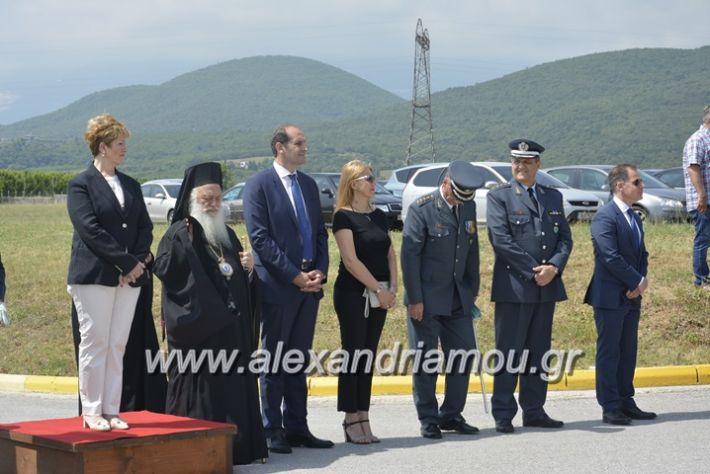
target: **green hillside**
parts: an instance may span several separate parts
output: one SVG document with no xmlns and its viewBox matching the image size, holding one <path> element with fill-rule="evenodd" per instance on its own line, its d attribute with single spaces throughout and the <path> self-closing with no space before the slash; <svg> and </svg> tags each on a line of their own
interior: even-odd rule
<svg viewBox="0 0 710 474">
<path fill-rule="evenodd" d="M 126 122 L 133 133 L 125 170 L 144 177 L 181 175 L 184 165 L 205 160 L 236 160 L 267 155 L 271 128 L 285 119 L 301 125 L 309 138 L 309 169 L 334 170 L 353 157 L 365 158 L 381 170 L 401 166 L 406 151 L 411 110 L 408 103 L 349 74 L 314 61 L 297 58 L 273 57 L 232 61 L 191 73 L 157 87 L 136 86 L 93 94 L 60 111 L 0 129 L 0 167 L 71 169 L 82 168 L 90 157 L 78 136 L 87 118 L 98 111 L 109 110 Z M 474 86 L 451 89 L 431 95 L 437 160 L 446 161 L 458 158 L 483 160 L 507 158 L 507 141 L 523 135 L 545 144 L 544 166 L 569 163 L 602 163 L 631 162 L 646 167 L 677 166 L 685 139 L 698 127 L 704 104 L 710 103 L 710 46 L 692 50 L 646 49 L 601 53 L 543 64 Z M 301 66 L 300 74 L 278 79 L 277 71 L 286 61 Z M 236 179 L 245 178 L 252 170 L 236 170 Z M 76 138 L 55 138 L 71 131 Z M 32 133 L 34 137 L 7 139 Z"/>
<path fill-rule="evenodd" d="M 391 105 L 406 102 L 400 98 L 358 77 L 332 66 L 311 59 L 283 56 L 264 56 L 229 61 L 182 75 L 157 86 L 129 86 L 93 93 L 55 112 L 18 122 L 0 129 L 0 137 L 7 138 L 30 136 L 49 139 L 80 136 L 88 118 L 108 110 L 128 125 L 131 130 L 140 135 L 175 131 L 203 132 L 268 129 L 283 121 L 309 123 L 336 120 L 370 113 Z"/>
<path fill-rule="evenodd" d="M 473 86 L 449 89 L 431 96 L 437 160 L 448 161 L 459 158 L 478 160 L 507 159 L 507 143 L 515 137 L 529 137 L 545 145 L 544 165 L 580 163 L 615 163 L 623 161 L 637 163 L 645 167 L 678 166 L 684 141 L 699 125 L 704 105 L 710 103 L 710 46 L 693 50 L 649 49 L 601 53 L 544 64 Z M 409 106 L 400 106 L 388 109 L 367 120 L 348 120 L 337 130 L 332 127 L 322 131 L 329 141 L 338 141 L 340 149 L 359 151 L 374 158 L 380 167 L 387 169 L 398 166 L 404 158 L 408 138 Z"/>
</svg>

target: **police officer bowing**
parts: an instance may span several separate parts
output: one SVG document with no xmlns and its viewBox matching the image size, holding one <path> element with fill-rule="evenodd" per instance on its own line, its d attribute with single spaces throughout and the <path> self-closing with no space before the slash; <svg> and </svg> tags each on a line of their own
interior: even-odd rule
<svg viewBox="0 0 710 474">
<path fill-rule="evenodd" d="M 422 356 L 431 350 L 436 351 L 440 340 L 446 363 L 452 351 L 461 350 L 473 352 L 476 348 L 473 327 L 472 311 L 479 287 L 479 249 L 476 222 L 476 207 L 473 201 L 475 190 L 484 183 L 477 169 L 467 162 L 455 161 L 450 164 L 440 188 L 420 198 L 410 208 L 404 225 L 401 260 L 405 290 L 404 302 L 407 306 L 410 346 Z M 437 371 L 425 371 L 415 363 L 413 370 L 413 395 L 423 437 L 437 439 L 442 437 L 441 430 L 449 430 L 464 434 L 476 434 L 479 429 L 466 423 L 461 414 L 465 405 L 471 367 L 471 357 L 462 368 L 461 358 L 457 358 L 453 370 L 446 373 L 445 396 L 442 405 L 438 406 L 436 391 Z"/>
<path fill-rule="evenodd" d="M 567 299 L 561 276 L 572 249 L 571 233 L 564 213 L 562 196 L 558 190 L 536 184 L 536 175 L 544 147 L 530 140 L 518 139 L 509 143 L 512 162 L 512 179 L 509 183 L 489 192 L 487 198 L 487 219 L 488 233 L 495 255 L 491 298 L 495 305 L 495 332 L 496 348 L 503 357 L 505 364 L 494 376 L 494 391 L 492 399 L 492 410 L 496 423 L 496 430 L 503 433 L 513 433 L 512 420 L 518 409 L 513 393 L 519 380 L 519 402 L 523 412 L 523 426 L 546 428 L 560 428 L 564 423 L 548 417 L 543 407 L 546 399 L 547 383 L 541 364 L 542 357 L 550 349 L 552 324 L 555 302 Z"/>
</svg>

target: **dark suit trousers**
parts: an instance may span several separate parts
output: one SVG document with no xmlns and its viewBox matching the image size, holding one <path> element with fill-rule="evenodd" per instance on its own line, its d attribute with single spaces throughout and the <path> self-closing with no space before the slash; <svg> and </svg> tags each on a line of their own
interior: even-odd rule
<svg viewBox="0 0 710 474">
<path fill-rule="evenodd" d="M 334 307 L 339 319 L 342 349 L 348 353 L 348 364 L 338 376 L 338 394 L 337 409 L 342 412 L 351 413 L 358 411 L 368 411 L 370 404 L 373 373 L 377 348 L 384 325 L 387 311 L 381 308 L 370 308 L 369 317 L 365 318 L 363 314 L 365 301 L 361 291 L 345 290 L 334 288 Z M 357 366 L 353 366 L 354 358 L 358 350 L 362 351 Z M 363 357 L 371 353 L 371 357 Z"/>
<path fill-rule="evenodd" d="M 311 293 L 298 294 L 298 299 L 282 305 L 274 305 L 262 301 L 262 348 L 270 352 L 271 358 L 268 370 L 260 376 L 260 382 L 263 424 L 268 436 L 269 430 L 284 428 L 288 432 L 296 433 L 305 431 L 307 427 L 307 383 L 305 371 L 309 360 L 309 351 L 312 347 L 319 300 Z M 296 373 L 288 373 L 278 359 L 278 353 L 285 354 L 290 350 L 303 352 L 305 363 L 302 370 Z M 280 362 L 274 371 L 274 362 Z"/>
<path fill-rule="evenodd" d="M 495 307 L 495 329 L 496 349 L 502 353 L 505 364 L 494 376 L 494 386 L 492 400 L 492 414 L 495 419 L 512 419 L 517 412 L 517 405 L 513 393 L 519 380 L 519 402 L 523 412 L 524 419 L 531 420 L 541 417 L 544 413 L 543 407 L 546 400 L 547 384 L 539 375 L 543 372 L 541 362 L 544 355 L 550 350 L 552 325 L 555 302 L 535 303 L 506 303 L 496 302 Z M 518 373 L 524 349 L 528 351 L 526 367 L 525 371 Z M 515 373 L 511 373 L 509 367 L 513 368 Z M 510 351 L 514 351 L 511 360 Z M 536 369 L 532 374 L 532 368 Z"/>
<path fill-rule="evenodd" d="M 461 415 L 465 405 L 473 358 L 469 358 L 464 371 L 459 371 L 461 358 L 457 357 L 452 371 L 445 376 L 445 394 L 443 404 L 439 408 L 436 396 L 437 373 L 425 373 L 421 368 L 413 367 L 413 397 L 419 420 L 422 424 L 447 422 Z M 437 316 L 425 315 L 421 321 L 416 321 L 408 317 L 408 331 L 411 350 L 418 350 L 418 342 L 423 342 L 421 362 L 425 361 L 424 354 L 430 350 L 436 350 L 440 339 L 445 359 L 445 369 L 450 351 L 460 349 L 468 351 L 476 348 L 473 330 L 473 321 L 471 315 L 464 315 L 460 306 L 451 316 Z"/>
<path fill-rule="evenodd" d="M 596 367 L 596 394 L 598 402 L 604 411 L 609 411 L 635 407 L 633 379 L 636 366 L 637 348 L 637 337 L 640 315 L 640 306 L 635 304 L 618 310 L 594 308 L 594 317 L 598 335 L 597 340 Z"/>
</svg>

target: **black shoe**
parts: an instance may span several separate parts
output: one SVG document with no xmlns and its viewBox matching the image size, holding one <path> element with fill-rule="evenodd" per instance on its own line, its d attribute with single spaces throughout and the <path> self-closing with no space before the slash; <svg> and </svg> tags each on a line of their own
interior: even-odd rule
<svg viewBox="0 0 710 474">
<path fill-rule="evenodd" d="M 442 435 L 441 431 L 439 427 L 436 423 L 430 423 L 421 426 L 420 431 L 421 435 L 425 438 L 430 439 L 441 439 Z"/>
<path fill-rule="evenodd" d="M 495 421 L 496 427 L 496 431 L 502 433 L 508 434 L 514 432 L 514 428 L 510 419 L 498 419 Z"/>
<path fill-rule="evenodd" d="M 270 436 L 267 437 L 267 446 L 270 452 L 284 454 L 288 454 L 292 452 L 291 446 L 289 444 L 286 439 L 286 436 L 283 430 L 277 429 L 272 432 Z"/>
<path fill-rule="evenodd" d="M 331 448 L 335 445 L 332 441 L 318 438 L 313 435 L 307 428 L 305 432 L 297 433 L 287 433 L 285 436 L 287 441 L 290 446 L 295 447 L 303 446 L 309 448 L 315 448 L 319 449 L 326 448 Z"/>
<path fill-rule="evenodd" d="M 603 412 L 603 422 L 606 423 L 616 425 L 631 425 L 631 419 L 627 416 L 620 410 L 614 410 L 612 411 L 607 411 Z"/>
<path fill-rule="evenodd" d="M 653 412 L 647 412 L 642 410 L 637 407 L 630 408 L 625 408 L 621 410 L 624 415 L 631 419 L 638 420 L 649 420 L 657 418 L 657 414 Z"/>
<path fill-rule="evenodd" d="M 526 427 L 551 428 L 562 428 L 564 424 L 562 421 L 552 419 L 546 413 L 541 417 L 529 420 L 523 419 L 523 426 Z"/>
<path fill-rule="evenodd" d="M 467 424 L 464 418 L 460 416 L 456 418 L 439 424 L 439 429 L 447 431 L 455 431 L 460 434 L 464 434 L 471 435 L 479 433 L 479 429 L 474 426 Z"/>
</svg>

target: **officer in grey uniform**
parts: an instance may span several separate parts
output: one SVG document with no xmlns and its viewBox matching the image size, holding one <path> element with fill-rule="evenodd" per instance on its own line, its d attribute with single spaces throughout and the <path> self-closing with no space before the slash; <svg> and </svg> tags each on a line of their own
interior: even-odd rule
<svg viewBox="0 0 710 474">
<path fill-rule="evenodd" d="M 514 429 L 511 421 L 518 409 L 513 393 L 519 380 L 519 402 L 523 412 L 523 426 L 547 428 L 560 428 L 564 423 L 548 417 L 543 407 L 546 399 L 547 383 L 542 377 L 541 358 L 550 349 L 552 324 L 555 302 L 567 299 L 561 276 L 572 249 L 571 232 L 565 217 L 561 192 L 538 184 L 535 180 L 544 147 L 530 140 L 520 139 L 510 142 L 513 178 L 509 183 L 489 192 L 487 198 L 487 219 L 488 233 L 495 255 L 491 298 L 495 305 L 495 331 L 496 349 L 503 354 L 505 365 L 494 377 L 492 410 L 497 432 L 512 433 Z M 521 372 L 510 373 L 506 367 L 521 368 Z M 519 362 L 526 361 L 522 351 L 527 351 L 527 364 L 522 368 Z"/>
<path fill-rule="evenodd" d="M 411 348 L 420 352 L 423 362 L 428 351 L 436 351 L 440 340 L 446 363 L 450 351 L 463 350 L 474 354 L 475 344 L 472 313 L 479 286 L 479 248 L 476 222 L 475 189 L 482 186 L 483 180 L 477 169 L 468 162 L 454 161 L 449 165 L 442 183 L 438 189 L 420 198 L 411 205 L 404 224 L 401 261 L 405 291 L 404 301 L 408 312 L 408 331 Z M 427 373 L 415 364 L 413 368 L 413 393 L 423 438 L 438 439 L 442 437 L 441 430 L 449 430 L 464 434 L 475 434 L 479 429 L 466 423 L 461 414 L 465 404 L 471 368 L 472 357 L 468 359 L 465 370 L 461 370 L 461 357 L 455 357 L 454 370 L 446 374 L 445 397 L 440 408 L 436 398 L 437 373 Z"/>
</svg>

